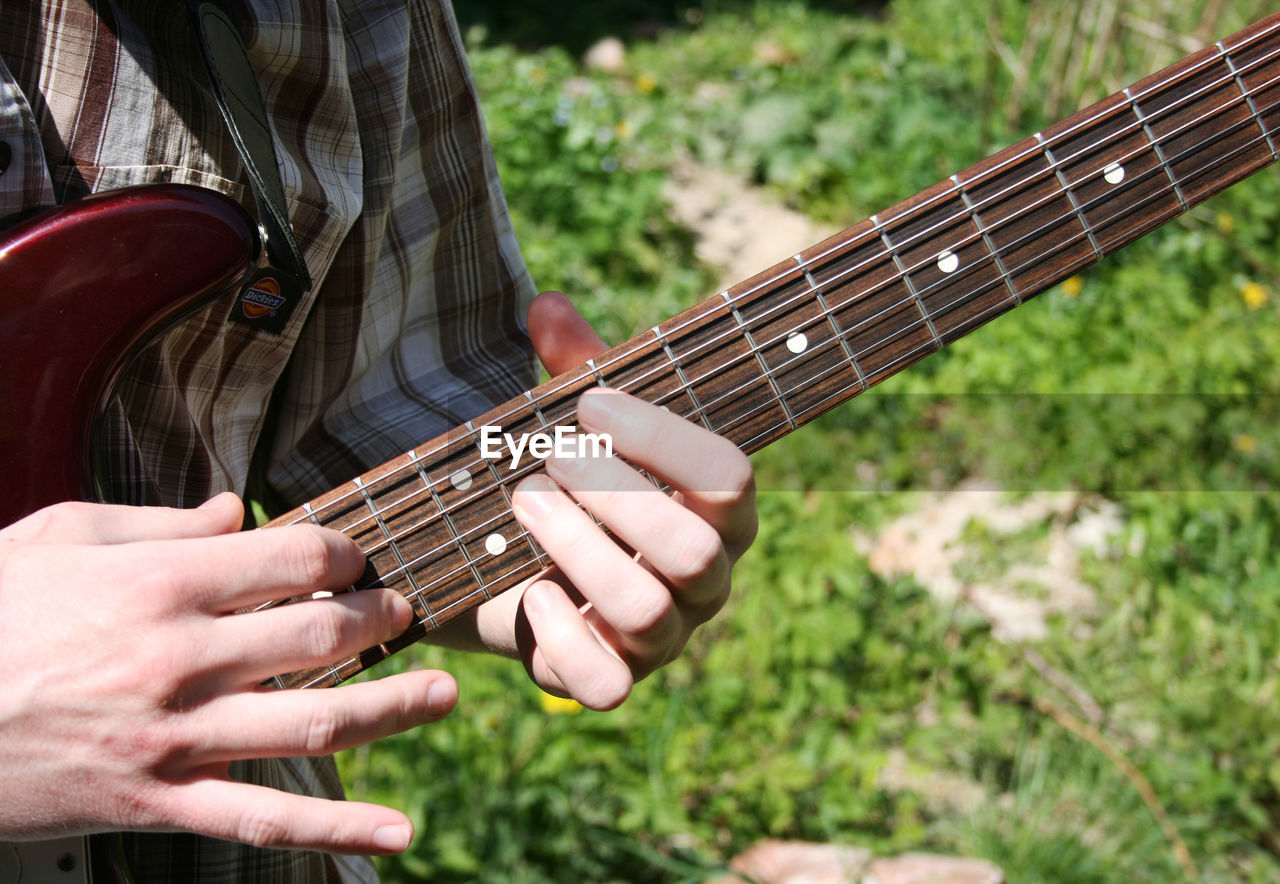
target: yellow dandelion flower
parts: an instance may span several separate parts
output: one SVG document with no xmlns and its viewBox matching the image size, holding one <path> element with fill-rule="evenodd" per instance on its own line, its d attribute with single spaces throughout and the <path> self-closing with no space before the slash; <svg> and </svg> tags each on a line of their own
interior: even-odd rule
<svg viewBox="0 0 1280 884">
<path fill-rule="evenodd" d="M 1247 307 L 1254 310 L 1259 309 L 1267 303 L 1269 298 L 1267 290 L 1261 285 L 1255 282 L 1249 281 L 1243 286 L 1241 292 L 1242 299 Z"/>
<path fill-rule="evenodd" d="M 1231 234 L 1234 230 L 1234 217 L 1228 212 L 1224 210 L 1218 212 L 1216 218 L 1216 225 L 1220 232 L 1224 234 Z"/>
<path fill-rule="evenodd" d="M 543 711 L 549 714 L 576 714 L 582 711 L 583 707 L 575 700 L 568 698 L 562 698 L 544 692 L 540 694 L 540 703 Z"/>
<path fill-rule="evenodd" d="M 655 77 L 648 73 L 642 73 L 635 79 L 635 86 L 640 93 L 645 94 L 652 93 L 657 87 L 658 83 Z"/>
<path fill-rule="evenodd" d="M 615 132 L 618 138 L 623 140 L 628 139 L 634 135 L 634 126 L 627 120 L 620 120 L 615 126 Z"/>
<path fill-rule="evenodd" d="M 1063 281 L 1062 286 L 1064 294 L 1068 297 L 1073 298 L 1079 295 L 1083 288 L 1083 282 L 1079 276 L 1074 275 Z"/>
<path fill-rule="evenodd" d="M 1232 444 L 1236 450 L 1245 453 L 1249 453 L 1253 452 L 1257 449 L 1258 445 L 1256 438 L 1252 435 L 1247 433 L 1239 433 L 1233 437 Z"/>
</svg>

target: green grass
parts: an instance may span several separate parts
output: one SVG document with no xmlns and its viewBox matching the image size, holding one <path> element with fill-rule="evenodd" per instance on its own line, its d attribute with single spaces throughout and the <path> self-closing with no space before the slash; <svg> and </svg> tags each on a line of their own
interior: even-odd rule
<svg viewBox="0 0 1280 884">
<path fill-rule="evenodd" d="M 1169 882 L 1187 877 L 1169 832 L 1204 882 L 1265 882 L 1280 874 L 1280 512 L 1277 407 L 1280 185 L 1274 170 L 1256 176 L 1064 288 L 1058 288 L 757 456 L 762 537 L 738 571 L 730 607 L 697 635 L 682 659 L 642 684 L 624 707 L 606 714 L 549 712 L 517 664 L 420 648 L 386 666 L 445 666 L 460 678 L 461 708 L 446 722 L 346 754 L 341 765 L 354 794 L 406 808 L 420 832 L 409 854 L 380 863 L 388 880 L 552 882 L 691 882 L 713 876 L 734 853 L 765 836 L 859 843 L 883 852 L 930 850 L 990 857 L 1013 882 Z M 694 262 L 691 234 L 669 219 L 660 188 L 678 157 L 727 166 L 815 217 L 851 223 L 936 181 L 1039 126 L 1050 69 L 1013 76 L 994 46 L 1052 45 L 1033 4 L 899 0 L 878 20 L 785 2 L 708 8 L 698 27 L 681 25 L 648 42 L 633 41 L 624 74 L 585 75 L 563 47 L 523 50 L 476 42 L 471 53 L 515 221 L 538 285 L 567 291 L 614 341 L 708 295 L 714 275 Z M 1125 527 L 1108 552 L 1084 558 L 1081 577 L 1098 595 L 1092 613 L 1053 620 L 1036 653 L 1102 710 L 1097 720 L 966 605 L 940 604 L 911 579 L 876 576 L 852 540 L 919 506 L 922 493 L 974 476 L 1021 493 L 1076 488 L 1118 503 Z M 972 524 L 966 538 L 991 554 L 976 578 L 1040 547 L 1048 521 L 1009 542 Z M 1136 79 L 1146 46 L 1117 39 L 1104 72 Z M 974 783 L 986 797 L 975 810 L 942 802 L 929 780 Z M 887 788 L 881 776 L 892 757 L 906 757 L 921 786 Z M 1251 15 L 1247 4 L 1228 4 L 1217 38 Z M 1191 28 L 1206 3 L 1180 7 L 1172 26 Z M 760 61 L 760 41 L 781 46 L 783 62 Z M 1145 4 L 1132 4 L 1131 17 L 1155 19 Z"/>
</svg>

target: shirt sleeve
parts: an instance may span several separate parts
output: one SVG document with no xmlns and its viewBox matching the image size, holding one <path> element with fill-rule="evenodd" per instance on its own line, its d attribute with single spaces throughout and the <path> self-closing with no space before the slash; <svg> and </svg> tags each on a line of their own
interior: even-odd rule
<svg viewBox="0 0 1280 884">
<path fill-rule="evenodd" d="M 5 64 L 0 59 L 0 229 L 10 226 L 24 215 L 42 207 L 52 206 L 54 202 L 51 181 L 46 165 L 39 134 L 30 106 L 23 92 Z"/>
</svg>

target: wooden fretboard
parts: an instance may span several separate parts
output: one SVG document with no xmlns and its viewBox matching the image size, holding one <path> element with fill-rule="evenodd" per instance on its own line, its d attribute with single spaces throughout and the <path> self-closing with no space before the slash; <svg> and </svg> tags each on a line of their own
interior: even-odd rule
<svg viewBox="0 0 1280 884">
<path fill-rule="evenodd" d="M 278 518 L 272 525 L 310 521 L 346 532 L 367 552 L 370 568 L 357 588 L 388 586 L 410 598 L 419 622 L 396 641 L 332 665 L 279 678 L 288 687 L 335 686 L 459 614 L 534 575 L 551 563 L 509 510 L 511 488 L 542 463 L 529 457 L 513 472 L 508 461 L 481 458 L 477 428 L 496 424 L 513 435 L 575 424 L 575 398 L 595 384 L 617 388 L 668 408 L 754 452 L 1276 160 L 1280 134 L 1280 19 L 1277 13 L 688 310 L 590 361 Z"/>
</svg>

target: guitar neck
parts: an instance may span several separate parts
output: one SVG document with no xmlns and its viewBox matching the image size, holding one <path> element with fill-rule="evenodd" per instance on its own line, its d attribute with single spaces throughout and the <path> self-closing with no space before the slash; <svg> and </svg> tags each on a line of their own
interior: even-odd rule
<svg viewBox="0 0 1280 884">
<path fill-rule="evenodd" d="M 576 424 L 575 399 L 590 386 L 609 386 L 659 404 L 728 438 L 745 451 L 754 452 L 1109 254 L 1276 160 L 1280 129 L 1280 13 L 1263 20 L 743 282 L 586 363 L 323 495 L 271 524 L 312 522 L 345 532 L 367 552 L 370 567 L 356 588 L 391 587 L 408 597 L 419 619 L 402 637 L 343 662 L 278 678 L 283 687 L 335 686 L 457 616 L 551 565 L 545 554 L 514 518 L 509 505 L 513 485 L 542 465 L 528 456 L 513 470 L 509 456 L 488 458 L 484 427 L 499 427 L 514 438 Z"/>
</svg>

